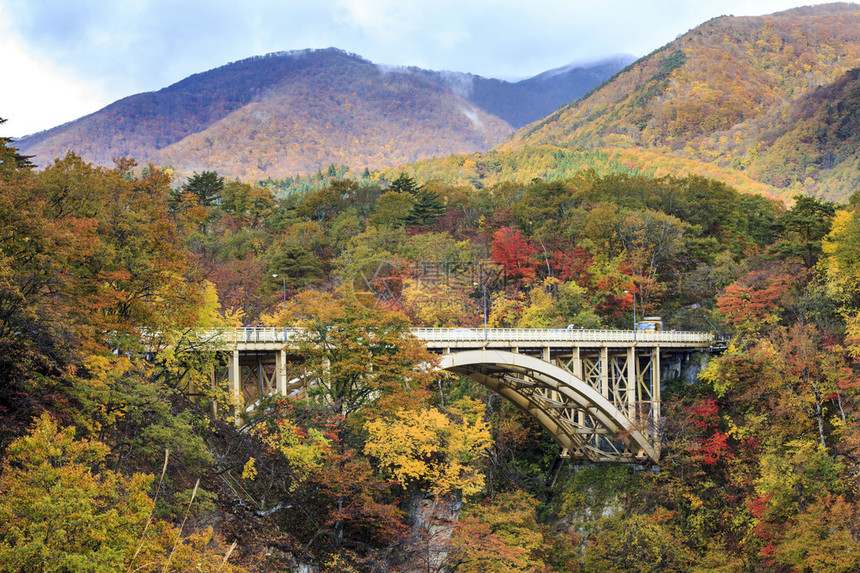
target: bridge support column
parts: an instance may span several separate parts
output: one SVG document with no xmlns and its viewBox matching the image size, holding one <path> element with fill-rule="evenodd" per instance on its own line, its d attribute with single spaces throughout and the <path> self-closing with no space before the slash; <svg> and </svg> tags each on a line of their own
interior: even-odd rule
<svg viewBox="0 0 860 573">
<path fill-rule="evenodd" d="M 636 406 L 635 408 L 637 381 L 636 368 L 637 364 L 636 351 L 635 347 L 630 346 L 627 350 L 627 363 L 626 384 L 625 388 L 626 392 L 627 412 L 628 419 L 634 420 L 636 413 Z"/>
<path fill-rule="evenodd" d="M 283 349 L 278 351 L 276 355 L 275 375 L 277 392 L 282 396 L 287 396 L 286 358 L 286 353 Z"/>
<path fill-rule="evenodd" d="M 608 347 L 603 346 L 600 350 L 599 367 L 600 393 L 603 397 L 609 399 L 609 358 Z"/>
<path fill-rule="evenodd" d="M 234 414 L 236 422 L 239 423 L 239 415 L 242 404 L 242 399 L 241 388 L 242 384 L 240 360 L 240 354 L 238 349 L 234 350 L 228 361 L 228 377 L 231 394 L 234 404 Z"/>
<path fill-rule="evenodd" d="M 661 403 L 660 346 L 653 348 L 652 363 L 652 406 L 653 442 L 658 450 L 660 445 L 659 436 L 659 424 L 661 416 Z"/>
<path fill-rule="evenodd" d="M 573 347 L 573 354 L 571 362 L 571 366 L 573 375 L 580 380 L 584 380 L 583 375 L 583 366 L 580 346 Z M 578 408 L 575 412 L 575 422 L 579 427 L 583 427 L 585 424 L 585 412 Z"/>
<path fill-rule="evenodd" d="M 583 380 L 582 358 L 581 357 L 580 349 L 578 346 L 573 348 L 573 356 L 571 362 L 571 366 L 573 375 L 581 380 Z"/>
<path fill-rule="evenodd" d="M 551 347 L 543 347 L 541 350 L 541 356 L 542 360 L 548 363 L 552 364 L 551 355 Z M 561 397 L 557 390 L 549 390 L 548 395 L 549 398 L 557 402 L 562 402 Z"/>
<path fill-rule="evenodd" d="M 217 388 L 218 380 L 217 369 L 216 365 L 213 365 L 210 371 L 210 388 L 214 390 Z M 213 399 L 210 403 L 210 410 L 212 418 L 217 418 L 217 400 Z"/>
</svg>

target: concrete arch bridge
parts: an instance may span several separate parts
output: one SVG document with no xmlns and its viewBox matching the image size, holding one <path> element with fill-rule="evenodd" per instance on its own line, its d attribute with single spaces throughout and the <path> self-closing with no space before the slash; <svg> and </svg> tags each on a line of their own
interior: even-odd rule
<svg viewBox="0 0 860 573">
<path fill-rule="evenodd" d="M 638 463 L 655 462 L 660 459 L 661 383 L 665 377 L 677 377 L 685 365 L 714 350 L 714 336 L 709 333 L 594 330 L 415 328 L 412 333 L 440 356 L 439 368 L 468 376 L 509 400 L 532 417 L 553 436 L 565 456 L 589 461 Z M 259 395 L 274 392 L 286 395 L 300 390 L 305 381 L 289 377 L 288 359 L 293 347 L 290 341 L 298 331 L 287 328 L 240 328 L 215 331 L 206 334 L 209 346 L 227 353 L 226 378 L 235 397 L 252 404 Z"/>
</svg>

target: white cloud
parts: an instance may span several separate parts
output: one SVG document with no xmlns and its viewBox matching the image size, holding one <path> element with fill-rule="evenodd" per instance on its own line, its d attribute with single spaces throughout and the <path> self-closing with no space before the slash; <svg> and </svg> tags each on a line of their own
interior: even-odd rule
<svg viewBox="0 0 860 573">
<path fill-rule="evenodd" d="M 0 75 L 3 79 L 4 89 L 0 90 L 0 116 L 8 120 L 0 128 L 4 136 L 19 137 L 50 128 L 96 111 L 108 103 L 102 94 L 90 84 L 70 76 L 49 63 L 36 59 L 12 37 L 0 29 Z"/>
<path fill-rule="evenodd" d="M 335 0 L 333 16 L 339 22 L 347 26 L 361 30 L 364 34 L 371 37 L 375 36 L 382 40 L 397 40 L 414 32 L 415 17 L 421 10 L 421 4 L 416 2 L 405 2 L 401 0 Z"/>
</svg>

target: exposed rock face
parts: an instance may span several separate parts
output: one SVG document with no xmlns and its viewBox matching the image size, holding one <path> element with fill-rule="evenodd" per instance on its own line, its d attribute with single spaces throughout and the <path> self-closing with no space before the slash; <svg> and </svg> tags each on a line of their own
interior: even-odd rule
<svg viewBox="0 0 860 573">
<path fill-rule="evenodd" d="M 460 495 L 454 495 L 442 498 L 418 495 L 411 500 L 407 510 L 413 530 L 414 544 L 417 553 L 412 561 L 422 563 L 421 571 L 429 571 L 440 572 L 445 571 L 443 565 L 448 555 L 449 545 L 455 526 L 459 519 L 463 504 Z"/>
</svg>

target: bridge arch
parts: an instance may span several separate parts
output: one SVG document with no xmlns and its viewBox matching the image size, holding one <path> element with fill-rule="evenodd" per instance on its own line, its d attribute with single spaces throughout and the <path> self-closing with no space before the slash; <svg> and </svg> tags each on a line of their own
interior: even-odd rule
<svg viewBox="0 0 860 573">
<path fill-rule="evenodd" d="M 442 354 L 438 368 L 468 376 L 509 400 L 536 420 L 571 457 L 596 461 L 655 462 L 659 460 L 660 448 L 648 419 L 644 425 L 641 420 L 632 419 L 594 388 L 565 369 L 535 357 L 503 350 L 479 349 Z"/>
</svg>

